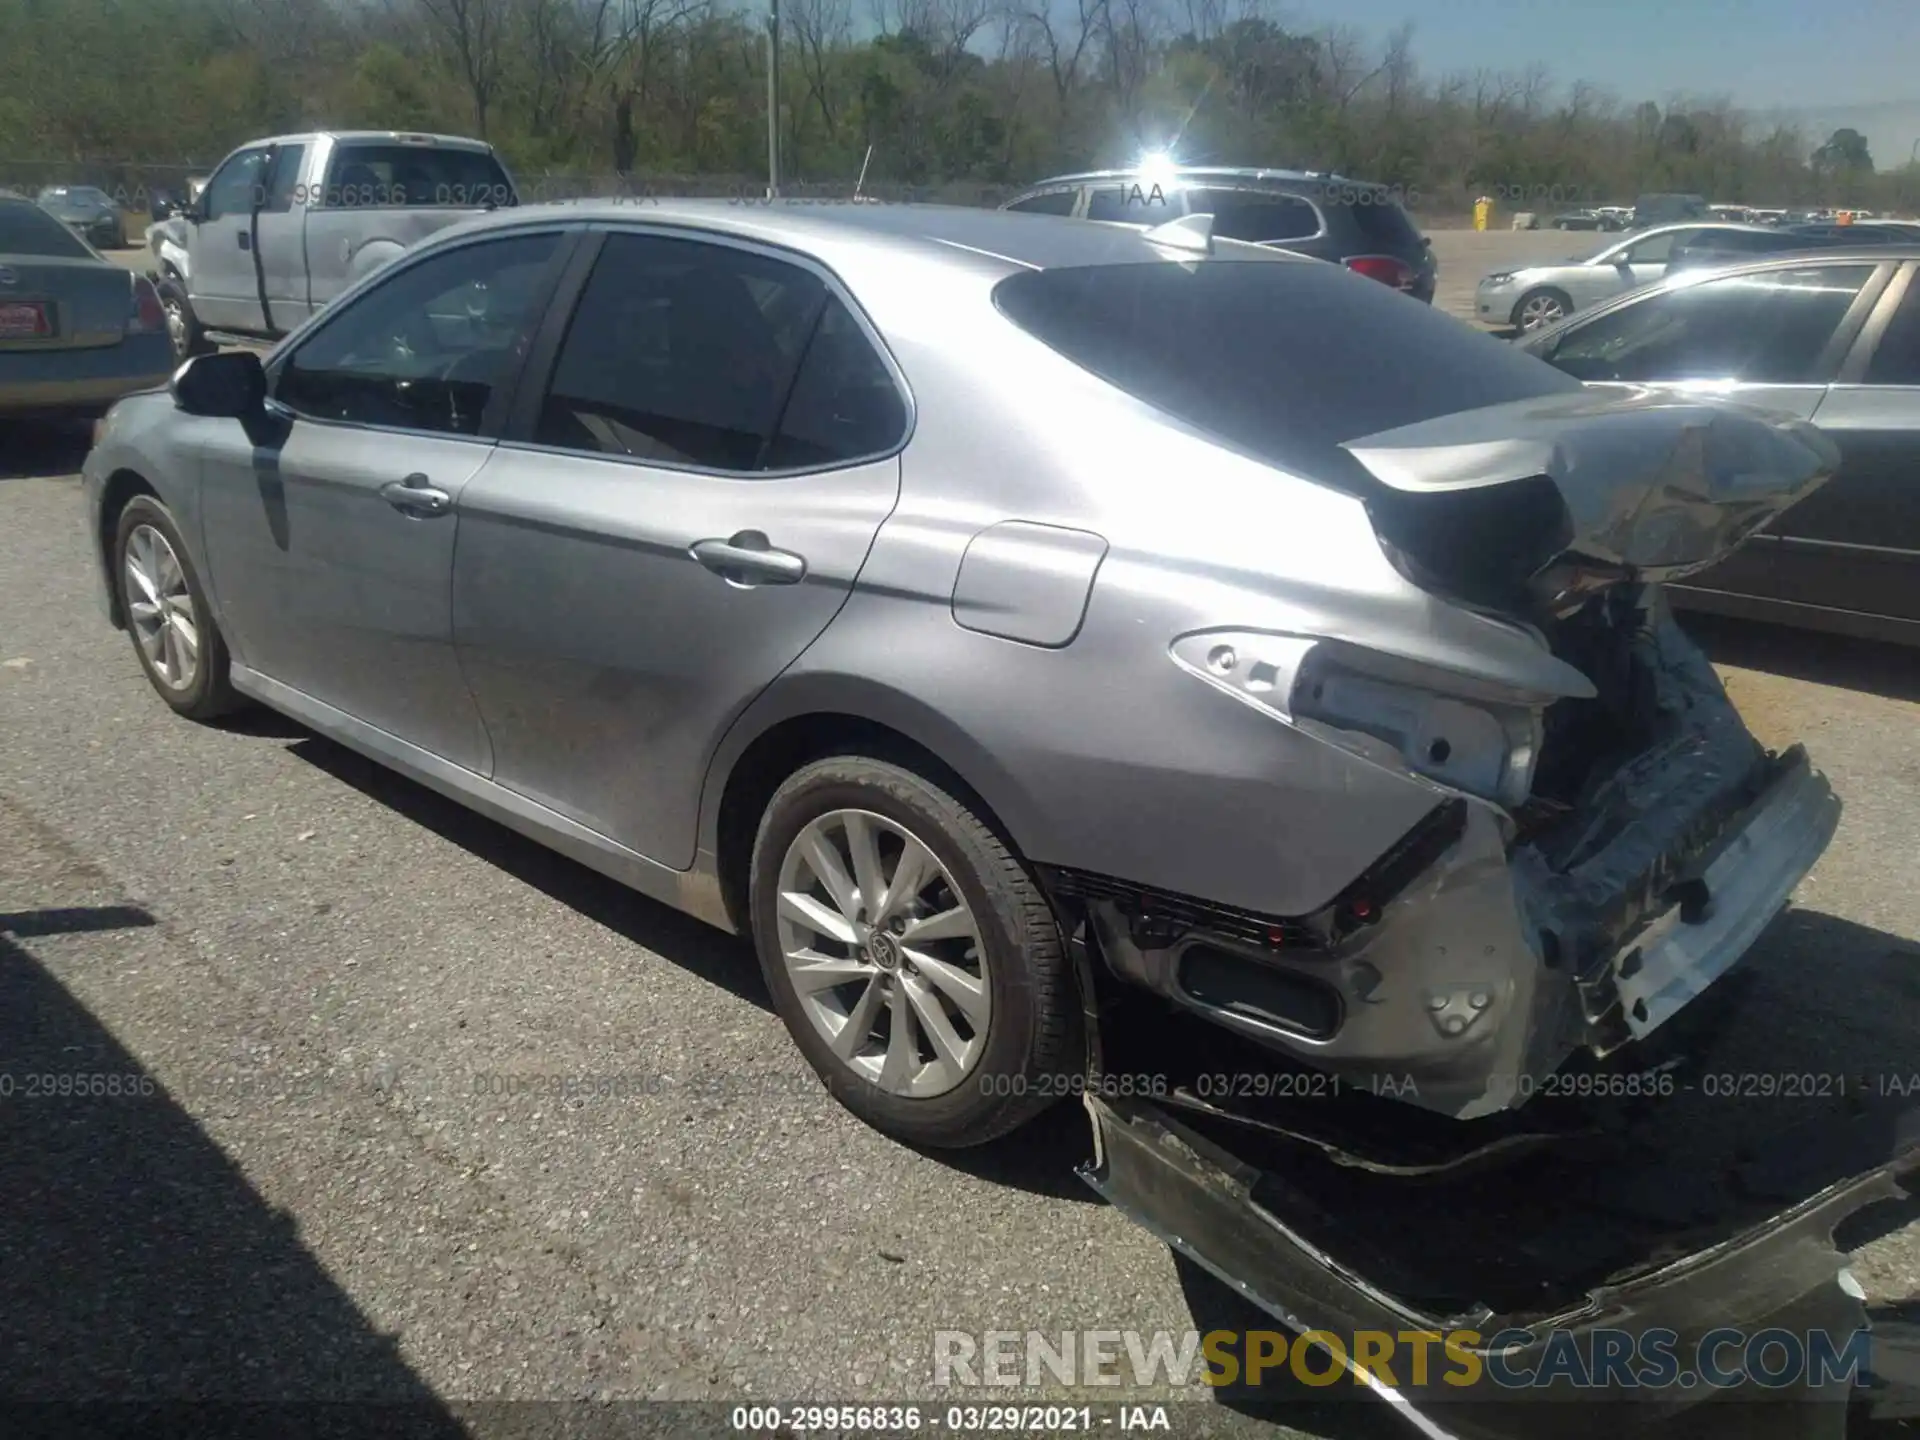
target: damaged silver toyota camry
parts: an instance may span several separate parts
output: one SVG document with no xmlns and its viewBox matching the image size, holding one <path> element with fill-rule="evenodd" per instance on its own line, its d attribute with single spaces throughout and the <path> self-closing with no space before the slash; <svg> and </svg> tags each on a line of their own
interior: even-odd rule
<svg viewBox="0 0 1920 1440">
<path fill-rule="evenodd" d="M 1812 426 L 1727 404 L 1634 388 L 1596 389 L 1339 267 L 1209 238 L 1206 216 L 1150 231 L 1030 215 L 921 207 L 522 207 L 443 232 L 338 300 L 268 356 L 208 355 L 113 411 L 84 470 L 107 605 L 163 699 L 197 719 L 258 700 L 646 893 L 754 941 L 777 1007 L 806 1057 L 845 1104 L 883 1130 L 938 1146 L 980 1143 L 1029 1118 L 1086 1065 L 1092 974 L 1119 978 L 1292 1058 L 1461 1118 L 1508 1109 L 1579 1050 L 1603 1054 L 1651 1033 L 1737 961 L 1825 848 L 1839 804 L 1800 748 L 1766 752 L 1661 601 L 1661 582 L 1707 567 L 1825 479 L 1838 457 Z"/>
</svg>

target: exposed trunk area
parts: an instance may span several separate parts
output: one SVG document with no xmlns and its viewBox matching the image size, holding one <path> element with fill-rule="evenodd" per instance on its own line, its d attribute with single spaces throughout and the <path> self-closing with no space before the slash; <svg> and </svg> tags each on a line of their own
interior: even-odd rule
<svg viewBox="0 0 1920 1440">
<path fill-rule="evenodd" d="M 1657 593 L 1627 586 L 1595 597 L 1550 630 L 1555 652 L 1595 681 L 1595 698 L 1561 700 L 1549 707 L 1532 798 L 1521 812 L 1513 863 L 1529 881 L 1546 953 L 1585 981 L 1600 975 L 1624 943 L 1651 916 L 1688 902 L 1699 871 L 1734 818 L 1758 796 L 1775 774 L 1769 755 L 1748 731 L 1705 654 L 1684 634 Z"/>
</svg>

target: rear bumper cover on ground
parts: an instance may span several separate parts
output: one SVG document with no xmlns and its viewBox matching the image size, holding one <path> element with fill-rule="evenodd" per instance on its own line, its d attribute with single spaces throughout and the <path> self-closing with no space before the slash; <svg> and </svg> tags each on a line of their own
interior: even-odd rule
<svg viewBox="0 0 1920 1440">
<path fill-rule="evenodd" d="M 1658 1246 L 1642 1263 L 1589 1288 L 1582 1300 L 1547 1313 L 1500 1313 L 1487 1305 L 1441 1314 L 1409 1301 L 1309 1236 L 1323 1217 L 1311 1187 L 1237 1156 L 1146 1099 L 1102 1098 L 1091 1086 L 1085 1100 L 1094 1124 L 1095 1156 L 1080 1173 L 1114 1207 L 1299 1335 L 1313 1330 L 1340 1340 L 1342 1353 L 1313 1362 L 1315 1372 L 1346 1365 L 1348 1390 L 1363 1384 L 1407 1413 L 1421 1433 L 1439 1437 L 1615 1436 L 1622 1433 L 1674 1433 L 1636 1428 L 1685 1416 L 1687 1436 L 1743 1440 L 1754 1433 L 1841 1440 L 1856 1387 L 1897 1368 L 1912 1347 L 1891 1334 L 1868 1372 L 1786 1388 L 1703 1377 L 1688 1359 L 1713 1352 L 1710 1337 L 1731 1327 L 1748 1336 L 1775 1327 L 1806 1341 L 1819 1334 L 1839 1353 L 1871 1326 L 1832 1234 L 1842 1220 L 1872 1204 L 1905 1197 L 1898 1178 L 1920 1164 L 1920 1113 L 1882 1114 L 1861 1138 L 1878 1160 L 1755 1222 L 1751 1214 L 1688 1247 Z M 1549 1346 L 1591 1357 L 1602 1332 L 1635 1338 L 1665 1331 L 1681 1364 L 1673 1378 L 1658 1384 L 1540 1383 Z M 1409 1335 L 1446 1336 L 1478 1359 L 1476 1382 L 1462 1386 L 1460 1362 L 1407 1367 Z M 1398 1371 L 1353 1365 L 1357 1336 L 1367 1332 L 1399 1342 Z M 1383 1185 L 1376 1206 L 1408 1217 L 1449 1197 L 1389 1195 Z M 1481 1257 L 1490 1275 L 1536 1259 L 1516 1251 Z M 1767 1402 L 1764 1432 L 1748 1404 L 1699 1405 L 1705 1399 Z M 1553 1404 L 1553 1419 L 1543 1420 L 1541 1403 Z"/>
</svg>

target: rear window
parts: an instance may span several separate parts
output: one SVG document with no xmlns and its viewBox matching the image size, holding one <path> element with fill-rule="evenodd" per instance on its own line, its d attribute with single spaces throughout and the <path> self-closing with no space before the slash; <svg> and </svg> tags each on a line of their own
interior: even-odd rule
<svg viewBox="0 0 1920 1440">
<path fill-rule="evenodd" d="M 331 159 L 320 204 L 335 208 L 473 208 L 516 205 L 519 200 L 503 167 L 492 153 L 461 148 L 390 143 L 349 143 L 341 146 Z"/>
<path fill-rule="evenodd" d="M 1348 208 L 1359 230 L 1371 242 L 1387 251 L 1404 251 L 1421 245 L 1421 235 L 1389 190 L 1356 189 L 1349 197 Z"/>
<path fill-rule="evenodd" d="M 0 201 L 0 263 L 9 257 L 63 258 L 88 258 L 93 254 L 65 225 L 36 206 L 15 202 Z"/>
<path fill-rule="evenodd" d="M 995 304 L 1008 319 L 1065 357 L 1138 398 L 1260 460 L 1365 494 L 1373 485 L 1363 468 L 1337 447 L 1347 441 L 1454 412 L 1580 389 L 1579 381 L 1446 315 L 1329 263 L 1313 261 L 1215 261 L 1191 264 L 1161 262 L 1060 268 L 1012 275 L 994 287 Z"/>
</svg>

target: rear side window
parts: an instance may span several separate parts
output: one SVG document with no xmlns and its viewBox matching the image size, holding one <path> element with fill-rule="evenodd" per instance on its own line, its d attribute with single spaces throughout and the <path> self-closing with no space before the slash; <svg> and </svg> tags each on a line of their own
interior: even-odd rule
<svg viewBox="0 0 1920 1440">
<path fill-rule="evenodd" d="M 542 445 L 657 463 L 746 472 L 842 464 L 891 450 L 905 433 L 905 406 L 891 375 L 846 306 L 811 271 L 734 247 L 658 237 L 617 234 L 608 237 L 564 340 L 534 436 Z"/>
<path fill-rule="evenodd" d="M 831 295 L 806 351 L 765 460 L 765 469 L 787 469 L 848 463 L 892 450 L 903 438 L 907 423 L 906 407 L 892 376 L 842 300 Z"/>
<path fill-rule="evenodd" d="M 517 196 L 506 172 L 491 152 L 448 146 L 389 143 L 349 142 L 339 146 L 330 160 L 320 196 L 306 196 L 307 204 L 335 208 L 474 208 L 517 205 Z"/>
<path fill-rule="evenodd" d="M 0 257 L 72 258 L 79 259 L 89 258 L 93 253 L 65 225 L 35 205 L 19 202 L 0 201 Z"/>
<path fill-rule="evenodd" d="M 1010 211 L 1021 213 L 1035 213 L 1068 216 L 1073 213 L 1078 194 L 1077 189 L 1071 188 L 1046 192 L 1011 203 L 1005 207 Z"/>
<path fill-rule="evenodd" d="M 1910 283 L 1899 308 L 1889 323 L 1863 377 L 1865 383 L 1871 385 L 1910 386 L 1920 385 L 1920 286 Z"/>
<path fill-rule="evenodd" d="M 1256 243 L 1275 243 L 1309 238 L 1321 232 L 1321 216 L 1312 203 L 1295 195 L 1224 189 L 1194 189 L 1187 192 L 1187 208 L 1190 213 L 1213 215 L 1211 234 L 1219 238 Z"/>
<path fill-rule="evenodd" d="M 1424 305 L 1411 305 L 1390 288 L 1317 261 L 1213 260 L 1192 264 L 1162 262 L 1061 268 L 1010 276 L 995 287 L 995 303 L 1008 319 L 1084 369 L 1256 458 L 1367 494 L 1375 485 L 1364 469 L 1338 446 L 1347 441 L 1453 412 L 1579 389 L 1576 382 L 1508 345 Z"/>
</svg>

